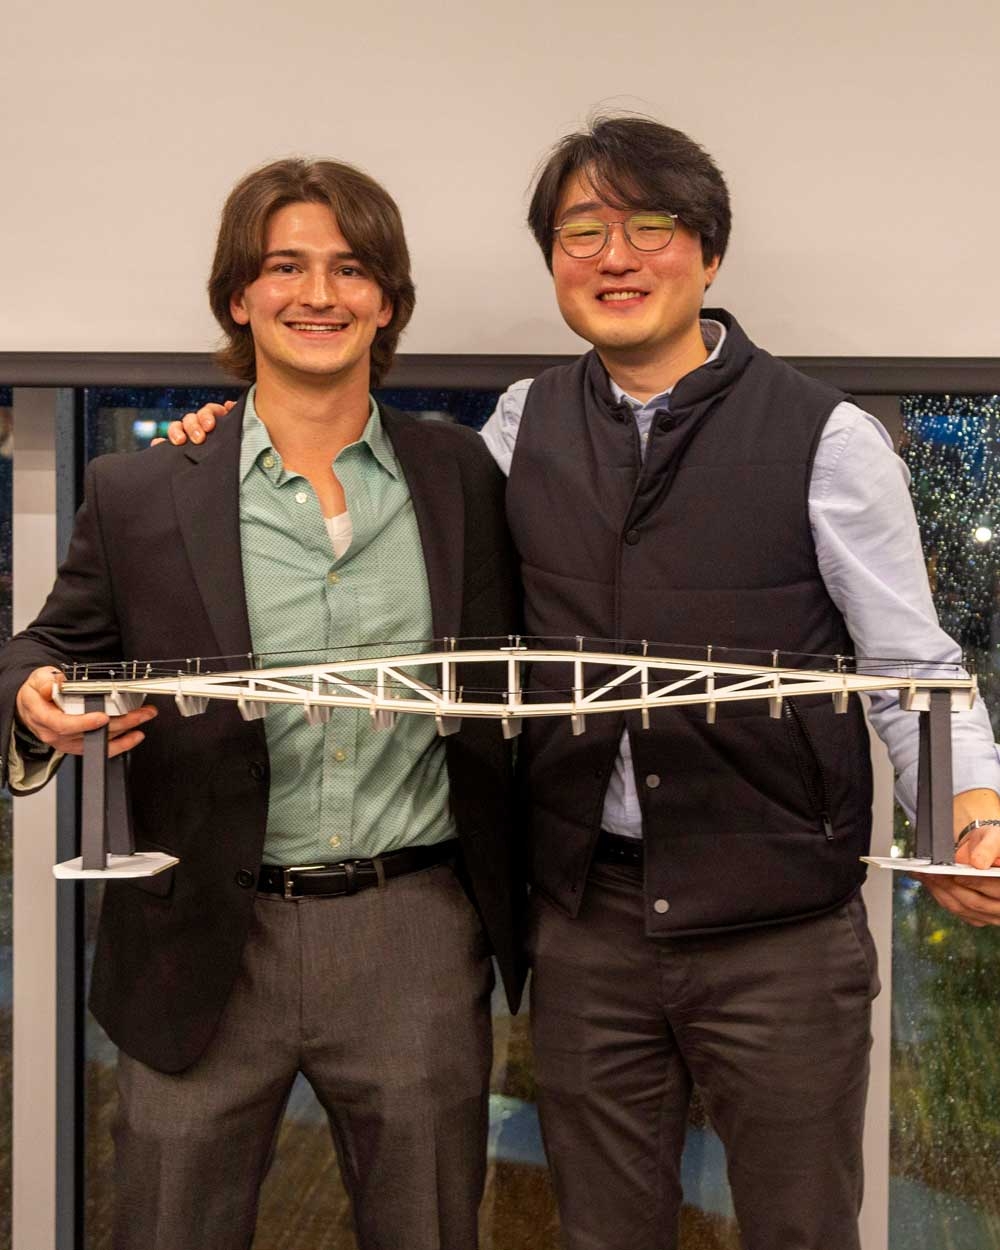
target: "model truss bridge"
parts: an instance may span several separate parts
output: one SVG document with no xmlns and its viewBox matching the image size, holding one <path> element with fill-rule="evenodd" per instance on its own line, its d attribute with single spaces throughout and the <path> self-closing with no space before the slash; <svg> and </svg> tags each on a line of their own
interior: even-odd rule
<svg viewBox="0 0 1000 1250">
<path fill-rule="evenodd" d="M 723 657 L 732 653 L 711 646 L 684 659 L 667 653 L 665 644 L 609 642 L 582 638 L 551 640 L 511 636 L 505 639 L 444 639 L 381 656 L 392 644 L 356 649 L 368 653 L 307 663 L 263 666 L 264 656 L 196 658 L 177 661 L 129 661 L 69 666 L 56 698 L 67 714 L 102 711 L 115 716 L 135 709 L 150 697 L 171 698 L 183 717 L 204 713 L 212 700 L 235 702 L 244 719 L 259 719 L 275 705 L 299 707 L 309 724 L 322 724 L 336 708 L 367 711 L 375 728 L 389 729 L 400 714 L 432 716 L 441 735 L 456 733 L 465 717 L 495 719 L 505 738 L 517 737 L 526 718 L 568 716 L 574 734 L 585 733 L 588 716 L 637 711 L 644 729 L 655 711 L 683 706 L 703 708 L 706 721 L 713 724 L 720 703 L 766 701 L 770 717 L 781 717 L 785 699 L 829 696 L 837 713 L 846 713 L 851 694 L 897 691 L 901 707 L 920 716 L 920 750 L 917 859 L 937 865 L 952 865 L 950 715 L 972 709 L 977 682 L 955 666 L 894 659 L 856 663 L 852 656 L 795 656 L 809 665 L 784 663 L 778 650 L 761 656 L 762 663 L 738 663 Z M 102 875 L 109 869 L 128 876 L 156 871 L 176 861 L 168 857 L 134 856 L 122 756 L 106 761 L 107 727 L 85 734 L 82 857 L 57 868 L 57 875 Z M 529 665 L 545 665 L 545 690 L 530 688 Z M 484 666 L 501 666 L 497 679 L 483 681 Z M 913 866 L 914 861 L 892 860 L 884 866 Z M 166 859 L 167 865 L 139 862 Z"/>
</svg>

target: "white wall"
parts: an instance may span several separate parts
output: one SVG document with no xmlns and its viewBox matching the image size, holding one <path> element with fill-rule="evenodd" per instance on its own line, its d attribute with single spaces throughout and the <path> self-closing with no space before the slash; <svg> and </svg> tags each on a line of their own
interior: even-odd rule
<svg viewBox="0 0 1000 1250">
<path fill-rule="evenodd" d="M 730 180 L 736 216 L 733 243 L 713 298 L 735 310 L 753 336 L 778 353 L 828 355 L 1000 355 L 1000 165 L 997 156 L 1000 7 L 995 0 L 898 1 L 710 0 L 697 6 L 660 0 L 489 0 L 466 7 L 433 0 L 285 0 L 174 0 L 155 6 L 128 0 L 6 0 L 0 20 L 0 350 L 207 350 L 216 340 L 203 289 L 221 202 L 238 175 L 268 159 L 292 153 L 335 156 L 361 164 L 388 186 L 403 209 L 415 262 L 419 309 L 400 349 L 411 352 L 560 352 L 577 344 L 558 318 L 543 265 L 522 222 L 530 173 L 547 147 L 596 105 L 643 110 L 693 134 L 714 154 Z"/>
</svg>

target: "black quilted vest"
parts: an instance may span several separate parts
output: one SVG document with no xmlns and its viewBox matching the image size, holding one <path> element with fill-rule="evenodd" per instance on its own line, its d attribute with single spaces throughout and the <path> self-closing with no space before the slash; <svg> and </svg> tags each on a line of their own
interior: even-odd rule
<svg viewBox="0 0 1000 1250">
<path fill-rule="evenodd" d="M 851 654 L 850 636 L 820 577 L 808 515 L 808 492 L 814 454 L 823 427 L 842 394 L 812 381 L 753 345 L 728 313 L 705 312 L 728 328 L 720 358 L 682 378 L 653 424 L 644 461 L 631 409 L 614 401 L 605 370 L 593 351 L 571 365 L 546 371 L 530 386 L 507 487 L 508 517 L 521 559 L 527 632 L 536 636 L 616 640 L 619 651 L 644 638 L 661 654 L 704 657 L 711 643 L 714 658 L 764 664 L 776 648 L 782 664 L 809 664 L 812 654 Z M 648 934 L 670 936 L 788 921 L 835 907 L 859 888 L 870 833 L 871 773 L 863 712 L 853 695 L 848 713 L 836 715 L 830 697 L 786 700 L 780 718 L 770 718 L 766 701 L 720 704 L 714 725 L 701 707 L 655 710 L 647 730 L 634 712 L 627 719 L 644 827 Z M 620 715 L 589 715 L 583 735 L 573 736 L 568 718 L 526 719 L 520 754 L 522 800 L 530 829 L 535 886 L 573 915 L 580 906 L 623 723 Z M 565 686 L 566 673 L 536 663 L 529 672 L 527 698 Z"/>
</svg>

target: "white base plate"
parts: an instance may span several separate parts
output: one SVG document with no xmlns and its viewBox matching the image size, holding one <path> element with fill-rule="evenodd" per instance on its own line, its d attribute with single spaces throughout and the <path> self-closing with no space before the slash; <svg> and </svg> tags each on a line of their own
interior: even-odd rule
<svg viewBox="0 0 1000 1250">
<path fill-rule="evenodd" d="M 927 859 L 864 856 L 863 861 L 877 867 L 914 874 L 914 873 L 957 876 L 968 875 L 983 877 L 1000 877 L 1000 868 L 979 869 L 963 864 L 933 864 Z"/>
<path fill-rule="evenodd" d="M 82 856 L 53 866 L 54 877 L 61 879 L 97 879 L 146 877 L 155 875 L 179 863 L 179 858 L 162 853 L 149 852 L 138 852 L 131 855 L 109 855 L 106 869 L 83 870 L 82 865 Z"/>
</svg>

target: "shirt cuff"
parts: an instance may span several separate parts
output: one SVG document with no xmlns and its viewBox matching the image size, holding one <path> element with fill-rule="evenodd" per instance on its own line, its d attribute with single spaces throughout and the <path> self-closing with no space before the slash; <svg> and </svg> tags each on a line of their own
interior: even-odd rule
<svg viewBox="0 0 1000 1250">
<path fill-rule="evenodd" d="M 30 735 L 23 730 L 19 734 L 16 722 L 11 731 L 8 746 L 8 785 L 11 792 L 18 794 L 30 793 L 43 787 L 50 779 L 63 759 L 63 754 L 54 752 L 40 743 L 35 747 Z"/>
<path fill-rule="evenodd" d="M 967 751 L 953 745 L 952 771 L 953 775 L 953 796 L 974 789 L 991 789 L 1000 795 L 1000 767 L 995 746 L 989 751 Z M 911 821 L 915 819 L 919 762 L 915 761 L 906 767 L 896 777 L 895 796 Z"/>
</svg>

